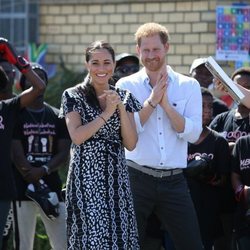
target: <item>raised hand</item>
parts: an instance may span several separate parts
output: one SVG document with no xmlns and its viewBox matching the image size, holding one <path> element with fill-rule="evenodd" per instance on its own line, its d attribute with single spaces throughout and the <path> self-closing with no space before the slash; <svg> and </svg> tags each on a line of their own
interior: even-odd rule
<svg viewBox="0 0 250 250">
<path fill-rule="evenodd" d="M 161 103 L 163 99 L 166 99 L 166 95 L 167 83 L 168 76 L 165 67 L 160 73 L 158 76 L 156 84 L 153 88 L 150 96 L 149 99 L 154 106 L 158 105 L 156 104 L 160 104 L 163 105 Z"/>
<path fill-rule="evenodd" d="M 106 90 L 103 92 L 105 93 L 98 97 L 101 98 L 105 98 L 106 102 L 106 106 L 105 111 L 106 112 L 111 115 L 114 113 L 119 104 L 121 104 L 121 99 L 117 92 L 113 90 Z"/>
<path fill-rule="evenodd" d="M 214 81 L 213 79 L 215 89 L 221 92 L 229 93 L 228 92 L 228 91 L 221 82 L 218 78 L 214 78 Z"/>
<path fill-rule="evenodd" d="M 17 67 L 21 73 L 25 73 L 26 72 L 30 69 L 30 65 L 28 61 L 24 58 L 21 56 L 17 55 L 17 53 L 10 43 L 9 43 L 7 39 L 0 37 L 0 55 L 1 57 Z"/>
</svg>

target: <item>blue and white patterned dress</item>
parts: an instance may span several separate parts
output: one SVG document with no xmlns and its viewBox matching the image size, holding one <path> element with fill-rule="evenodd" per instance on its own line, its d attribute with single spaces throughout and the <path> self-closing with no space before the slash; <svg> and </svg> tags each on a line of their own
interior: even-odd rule
<svg viewBox="0 0 250 250">
<path fill-rule="evenodd" d="M 104 126 L 102 126 L 96 134 L 80 145 L 72 144 L 71 155 L 66 187 L 67 227 L 68 245 L 68 249 L 73 250 L 106 250 L 104 249 L 130 250 L 139 249 L 137 226 L 133 205 L 133 203 L 125 157 L 124 148 L 122 143 L 119 113 L 117 110 Z M 89 123 L 102 113 L 101 108 L 94 108 L 88 104 L 84 95 L 81 90 L 81 84 L 75 87 L 65 90 L 62 96 L 62 100 L 60 116 L 64 116 L 71 111 L 75 111 L 80 114 L 83 124 Z M 141 107 L 140 103 L 127 91 L 123 90 L 117 90 L 125 106 L 127 111 L 134 112 L 139 111 Z"/>
</svg>

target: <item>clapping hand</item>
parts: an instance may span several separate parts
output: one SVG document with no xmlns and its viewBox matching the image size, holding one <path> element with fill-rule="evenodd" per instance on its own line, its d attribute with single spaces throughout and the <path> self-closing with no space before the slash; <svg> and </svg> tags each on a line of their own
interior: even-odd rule
<svg viewBox="0 0 250 250">
<path fill-rule="evenodd" d="M 106 102 L 106 107 L 105 112 L 110 113 L 108 114 L 113 114 L 118 106 L 119 105 L 121 104 L 121 99 L 117 92 L 113 90 L 104 90 L 104 93 L 98 98 L 105 98 Z"/>
<path fill-rule="evenodd" d="M 153 88 L 150 96 L 149 99 L 154 106 L 155 106 L 163 101 L 162 100 L 166 93 L 167 85 L 167 81 L 168 77 L 165 67 L 159 74 L 157 78 L 155 86 Z"/>
</svg>

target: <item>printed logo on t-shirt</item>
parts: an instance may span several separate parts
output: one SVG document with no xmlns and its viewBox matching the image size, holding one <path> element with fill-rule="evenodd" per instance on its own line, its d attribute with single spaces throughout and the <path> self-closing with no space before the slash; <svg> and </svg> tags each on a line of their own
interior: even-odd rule
<svg viewBox="0 0 250 250">
<path fill-rule="evenodd" d="M 248 158 L 249 159 L 244 159 L 240 160 L 240 170 L 250 169 L 250 159 Z"/>
<path fill-rule="evenodd" d="M 36 124 L 31 122 L 32 123 L 24 123 L 23 126 L 23 133 L 26 138 L 27 144 L 26 152 L 26 156 L 29 162 L 46 162 L 50 159 L 52 154 L 53 154 L 53 149 L 54 141 L 56 134 L 56 128 L 55 124 L 48 123 L 48 122 L 40 124 Z"/>
<path fill-rule="evenodd" d="M 249 132 L 243 131 L 225 131 L 218 133 L 223 136 L 227 141 L 234 142 L 239 138 L 243 136 L 245 136 L 249 134 L 250 134 Z"/>
<path fill-rule="evenodd" d="M 188 161 L 195 159 L 195 157 L 200 156 L 198 157 L 206 156 L 210 158 L 212 160 L 214 158 L 214 154 L 212 153 L 208 153 L 210 154 L 204 153 L 196 152 L 192 154 L 188 154 Z"/>
</svg>

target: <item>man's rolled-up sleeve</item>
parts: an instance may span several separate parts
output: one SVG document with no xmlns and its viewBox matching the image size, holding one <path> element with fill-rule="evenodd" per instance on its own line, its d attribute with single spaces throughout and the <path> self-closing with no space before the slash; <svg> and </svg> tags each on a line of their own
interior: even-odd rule
<svg viewBox="0 0 250 250">
<path fill-rule="evenodd" d="M 185 126 L 184 130 L 182 133 L 178 133 L 178 137 L 183 139 L 191 143 L 193 143 L 197 141 L 202 131 L 202 97 L 200 87 L 198 83 L 194 83 L 192 86 L 192 91 L 188 100 L 186 104 L 185 111 L 184 110 Z"/>
</svg>

